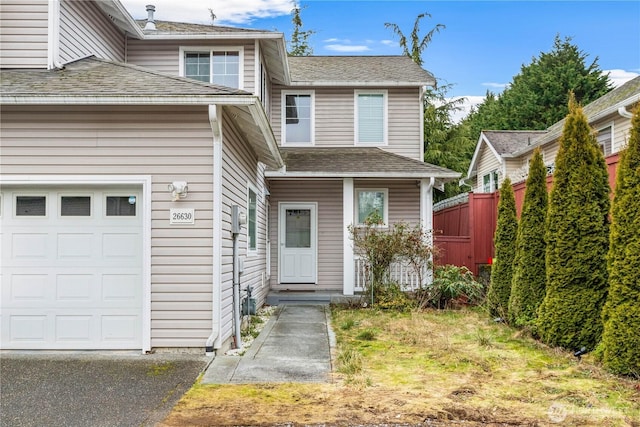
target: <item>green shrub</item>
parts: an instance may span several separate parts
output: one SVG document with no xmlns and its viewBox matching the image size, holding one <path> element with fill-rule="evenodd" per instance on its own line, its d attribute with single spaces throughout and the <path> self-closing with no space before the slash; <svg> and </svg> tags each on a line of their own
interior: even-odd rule
<svg viewBox="0 0 640 427">
<path fill-rule="evenodd" d="M 640 108 L 636 108 L 632 121 L 632 128 L 627 149 L 622 153 L 617 172 L 615 195 L 613 203 L 610 242 L 608 257 L 609 282 L 610 286 L 607 300 L 603 309 L 604 327 L 602 341 L 602 356 L 604 364 L 611 371 L 620 374 L 640 376 Z"/>
<path fill-rule="evenodd" d="M 547 268 L 546 295 L 538 311 L 537 330 L 542 340 L 548 344 L 573 349 L 585 348 L 592 350 L 600 339 L 602 331 L 601 310 L 607 294 L 607 273 L 606 256 L 609 245 L 609 189 L 607 169 L 602 152 L 581 108 L 572 96 L 569 105 L 569 113 L 565 121 L 557 156 L 546 226 L 546 264 Z"/>
<path fill-rule="evenodd" d="M 545 263 L 545 255 L 546 245 L 544 235 L 548 201 L 546 182 L 546 170 L 540 149 L 536 147 L 530 164 L 521 216 L 516 241 L 516 249 L 514 261 L 514 269 L 508 310 L 510 323 L 518 327 L 532 326 L 537 316 L 537 311 L 545 295 L 546 268 Z"/>
<path fill-rule="evenodd" d="M 495 260 L 493 264 L 489 289 L 487 295 L 487 305 L 492 315 L 501 317 L 506 319 L 513 276 L 513 268 L 518 224 L 513 190 L 510 179 L 506 177 L 500 188 L 500 200 L 498 206 L 498 216 L 496 232 L 494 237 L 495 255 Z"/>
<path fill-rule="evenodd" d="M 434 271 L 434 279 L 432 285 L 416 293 L 419 306 L 422 308 L 429 306 L 437 308 L 449 308 L 454 300 L 462 300 L 472 304 L 477 303 L 482 299 L 484 292 L 483 286 L 475 280 L 472 273 L 464 266 L 460 267 L 452 265 L 446 265 L 444 266 L 437 266 Z"/>
</svg>

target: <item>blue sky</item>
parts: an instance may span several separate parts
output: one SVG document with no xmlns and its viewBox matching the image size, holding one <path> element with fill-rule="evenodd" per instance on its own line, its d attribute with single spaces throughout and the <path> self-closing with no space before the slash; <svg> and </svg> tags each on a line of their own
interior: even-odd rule
<svg viewBox="0 0 640 427">
<path fill-rule="evenodd" d="M 617 84 L 640 74 L 640 1 L 357 1 L 302 0 L 304 28 L 316 31 L 310 39 L 315 55 L 393 55 L 402 53 L 394 34 L 383 26 L 385 22 L 396 23 L 408 36 L 418 13 L 428 12 L 432 16 L 421 21 L 422 35 L 439 23 L 447 26 L 433 40 L 423 55 L 424 68 L 432 72 L 441 82 L 454 85 L 448 95 L 467 97 L 476 104 L 488 90 L 499 93 L 524 64 L 529 64 L 533 58 L 552 49 L 555 36 L 568 37 L 585 53 L 589 64 L 597 57 L 600 69 L 610 71 Z M 121 0 L 135 19 L 146 17 L 144 4 L 156 4 L 156 19 L 201 23 L 211 23 L 209 8 L 216 14 L 215 24 L 281 31 L 288 40 L 292 27 L 289 12 L 294 4 L 292 0 L 194 0 L 179 2 L 172 0 Z"/>
</svg>

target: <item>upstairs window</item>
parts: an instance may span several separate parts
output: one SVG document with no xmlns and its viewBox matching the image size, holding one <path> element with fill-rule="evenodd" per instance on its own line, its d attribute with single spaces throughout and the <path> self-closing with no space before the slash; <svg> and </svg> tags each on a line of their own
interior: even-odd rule
<svg viewBox="0 0 640 427">
<path fill-rule="evenodd" d="M 483 176 L 483 193 L 492 193 L 498 189 L 498 173 L 496 169 Z"/>
<path fill-rule="evenodd" d="M 208 83 L 216 84 L 232 88 L 243 89 L 243 48 L 239 47 L 230 48 L 188 47 L 180 47 L 180 72 L 182 76 Z"/>
<path fill-rule="evenodd" d="M 282 95 L 282 115 L 284 119 L 282 127 L 282 138 L 283 144 L 300 145 L 313 145 L 314 141 L 314 96 L 313 92 L 293 92 L 285 91 Z"/>
<path fill-rule="evenodd" d="M 363 145 L 387 145 L 387 91 L 355 91 L 355 143 Z"/>
</svg>

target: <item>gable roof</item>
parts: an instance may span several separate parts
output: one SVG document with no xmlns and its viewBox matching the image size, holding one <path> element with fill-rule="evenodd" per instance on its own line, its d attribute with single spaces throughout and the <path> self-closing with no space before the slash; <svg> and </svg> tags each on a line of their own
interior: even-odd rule
<svg viewBox="0 0 640 427">
<path fill-rule="evenodd" d="M 484 144 L 492 152 L 500 164 L 503 164 L 503 158 L 513 157 L 512 152 L 531 146 L 532 142 L 539 138 L 547 133 L 547 131 L 538 131 L 484 130 L 481 133 L 472 158 L 467 174 L 467 179 L 476 175 L 480 152 Z"/>
<path fill-rule="evenodd" d="M 320 147 L 306 148 L 279 147 L 287 169 L 283 171 L 266 171 L 266 176 L 270 178 L 301 178 L 305 177 L 340 178 L 346 177 L 363 178 L 412 178 L 416 179 L 433 177 L 446 182 L 460 177 L 460 173 L 438 166 L 426 163 L 388 152 L 377 147 Z"/>
<path fill-rule="evenodd" d="M 0 76 L 0 90 L 2 103 L 26 101 L 31 98 L 41 103 L 51 98 L 72 100 L 71 99 L 107 97 L 138 98 L 143 97 L 150 99 L 172 97 L 176 98 L 199 97 L 214 95 L 251 95 L 247 92 L 218 85 L 205 83 L 182 77 L 172 76 L 141 67 L 100 59 L 92 56 L 65 64 L 64 68 L 48 70 L 40 69 L 4 69 Z"/>
<path fill-rule="evenodd" d="M 583 111 L 590 125 L 591 124 L 610 115 L 617 114 L 620 108 L 627 108 L 637 103 L 640 103 L 640 75 L 604 95 L 583 107 Z M 536 139 L 530 147 L 525 147 L 512 153 L 515 157 L 533 150 L 537 146 L 543 145 L 552 141 L 560 137 L 564 127 L 565 119 L 563 119 L 548 128 L 546 134 Z"/>
<path fill-rule="evenodd" d="M 435 86 L 435 78 L 431 73 L 423 69 L 407 56 L 288 56 L 291 73 L 291 85 L 298 86 L 333 86 L 337 85 L 366 86 Z"/>
</svg>

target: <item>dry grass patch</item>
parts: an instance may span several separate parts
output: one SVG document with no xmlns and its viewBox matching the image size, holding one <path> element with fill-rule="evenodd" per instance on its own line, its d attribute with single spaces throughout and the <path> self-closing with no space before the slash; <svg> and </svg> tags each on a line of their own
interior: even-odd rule
<svg viewBox="0 0 640 427">
<path fill-rule="evenodd" d="M 197 385 L 185 395 L 165 422 L 166 426 L 191 425 L 362 425 L 379 423 L 418 424 L 429 420 L 434 425 L 447 425 L 453 420 L 464 421 L 467 426 L 500 424 L 517 425 L 640 426 L 640 395 L 637 382 L 609 375 L 585 356 L 580 362 L 569 353 L 549 348 L 502 324 L 496 324 L 475 311 L 433 311 L 404 313 L 333 309 L 333 323 L 338 342 L 335 357 L 334 381 L 329 384 L 297 384 L 222 386 Z"/>
</svg>

